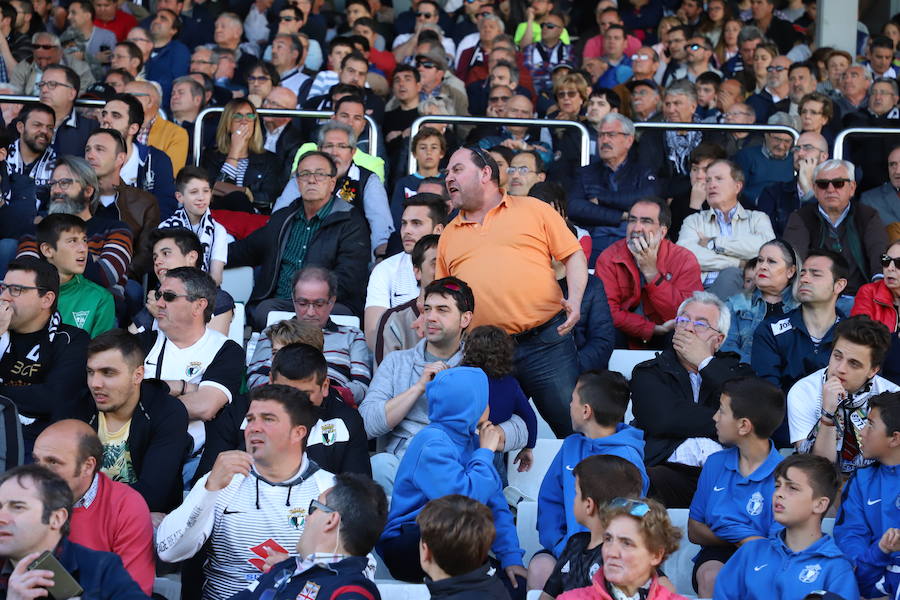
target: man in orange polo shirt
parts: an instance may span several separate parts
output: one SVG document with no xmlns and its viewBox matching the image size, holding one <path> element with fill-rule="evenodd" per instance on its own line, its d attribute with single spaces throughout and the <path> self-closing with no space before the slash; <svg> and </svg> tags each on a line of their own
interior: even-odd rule
<svg viewBox="0 0 900 600">
<path fill-rule="evenodd" d="M 533 198 L 507 195 L 499 186 L 499 167 L 491 156 L 476 146 L 455 151 L 450 160 L 446 182 L 452 203 L 460 212 L 443 231 L 438 247 L 436 277 L 456 276 L 470 284 L 476 299 L 476 308 L 471 327 L 488 324 L 500 327 L 512 335 L 517 345 L 515 356 L 518 378 L 525 393 L 533 398 L 540 412 L 558 437 L 572 433 L 569 405 L 578 374 L 577 352 L 571 330 L 579 322 L 581 302 L 587 279 L 587 261 L 578 242 L 559 215 L 551 206 Z M 563 297 L 551 264 L 552 257 L 565 264 L 569 298 Z"/>
</svg>

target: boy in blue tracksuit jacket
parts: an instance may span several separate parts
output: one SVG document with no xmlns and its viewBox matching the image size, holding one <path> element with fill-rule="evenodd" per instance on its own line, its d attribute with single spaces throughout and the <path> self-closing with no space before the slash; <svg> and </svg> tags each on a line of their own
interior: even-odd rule
<svg viewBox="0 0 900 600">
<path fill-rule="evenodd" d="M 752 540 L 742 545 L 720 572 L 715 583 L 714 600 L 766 600 L 799 599 L 814 591 L 832 592 L 847 600 L 860 598 L 859 591 L 850 561 L 844 556 L 831 537 L 822 533 L 821 523 L 840 487 L 840 476 L 835 466 L 826 458 L 808 454 L 789 456 L 777 466 L 774 474 L 776 480 L 772 503 L 776 521 L 784 526 L 783 530 L 765 539 Z"/>
<path fill-rule="evenodd" d="M 538 529 L 540 544 L 558 558 L 572 534 L 588 530 L 577 522 L 572 508 L 576 494 L 573 468 L 585 457 L 600 454 L 614 455 L 628 460 L 638 468 L 643 479 L 642 495 L 646 495 L 649 485 L 649 479 L 644 466 L 644 442 L 641 430 L 622 423 L 630 396 L 628 385 L 622 374 L 610 371 L 584 373 L 578 379 L 570 405 L 573 428 L 576 432 L 566 438 L 543 480 L 538 497 Z"/>
<path fill-rule="evenodd" d="M 491 548 L 503 569 L 522 566 L 523 552 L 520 547 L 513 519 L 503 494 L 501 479 L 493 464 L 494 452 L 500 444 L 499 435 L 487 421 L 488 409 L 488 378 L 482 370 L 470 367 L 457 367 L 439 372 L 425 388 L 429 404 L 429 424 L 413 437 L 399 465 L 394 486 L 388 522 L 377 546 L 377 550 L 394 576 L 399 579 L 420 583 L 425 575 L 416 559 L 418 555 L 419 533 L 416 517 L 429 500 L 452 494 L 462 494 L 485 504 L 492 510 L 496 531 L 496 538 Z"/>
<path fill-rule="evenodd" d="M 862 451 L 866 459 L 876 459 L 873 464 L 856 470 L 846 487 L 834 530 L 834 537 L 838 546 L 855 566 L 857 580 L 863 597 L 894 596 L 900 589 L 900 498 L 900 393 L 885 392 L 870 399 L 866 426 L 861 431 Z"/>
<path fill-rule="evenodd" d="M 719 441 L 728 448 L 710 456 L 704 464 L 690 508 L 688 530 L 689 539 L 702 547 L 694 560 L 694 586 L 700 598 L 712 597 L 716 577 L 724 564 L 742 543 L 755 538 L 765 538 L 772 532 L 774 523 L 771 502 L 774 486 L 773 471 L 783 458 L 769 438 L 783 420 L 785 412 L 785 398 L 783 392 L 773 384 L 756 377 L 742 377 L 723 384 L 719 408 L 714 417 Z"/>
</svg>

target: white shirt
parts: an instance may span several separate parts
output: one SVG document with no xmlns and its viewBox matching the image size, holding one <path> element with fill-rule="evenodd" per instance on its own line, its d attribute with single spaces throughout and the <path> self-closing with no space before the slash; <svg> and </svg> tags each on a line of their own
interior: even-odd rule
<svg viewBox="0 0 900 600">
<path fill-rule="evenodd" d="M 720 444 L 708 438 L 688 438 L 678 446 L 667 461 L 692 466 L 703 466 L 710 455 L 723 449 Z M 709 364 L 713 357 L 709 357 L 699 364 L 697 373 L 689 372 L 689 376 L 692 389 L 693 403 L 699 403 L 699 393 L 702 382 L 700 371 Z"/>
<path fill-rule="evenodd" d="M 392 308 L 415 298 L 419 296 L 419 286 L 413 271 L 411 255 L 403 251 L 387 258 L 375 266 L 370 276 L 367 291 L 365 308 L 376 306 Z"/>
<path fill-rule="evenodd" d="M 136 183 L 138 175 L 138 170 L 140 163 L 139 153 L 135 147 L 132 147 L 132 152 L 120 170 L 120 177 L 125 185 L 132 186 L 136 186 Z"/>
</svg>

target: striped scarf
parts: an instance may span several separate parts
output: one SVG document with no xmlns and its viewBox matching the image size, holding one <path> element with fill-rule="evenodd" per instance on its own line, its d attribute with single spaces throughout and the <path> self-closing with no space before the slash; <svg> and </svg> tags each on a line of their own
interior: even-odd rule
<svg viewBox="0 0 900 600">
<path fill-rule="evenodd" d="M 211 254 L 215 238 L 215 223 L 208 208 L 197 225 L 191 224 L 190 220 L 184 208 L 180 207 L 174 214 L 159 225 L 159 229 L 175 227 L 181 227 L 189 229 L 196 234 L 203 248 L 203 270 L 208 272 L 211 264 Z"/>
<path fill-rule="evenodd" d="M 24 174 L 32 178 L 37 186 L 44 186 L 51 178 L 56 165 L 56 154 L 52 146 L 48 146 L 44 153 L 33 163 L 30 172 L 26 173 L 25 170 L 26 166 L 23 161 L 20 145 L 22 142 L 21 137 L 8 147 L 8 153 L 7 162 L 11 173 Z"/>
</svg>

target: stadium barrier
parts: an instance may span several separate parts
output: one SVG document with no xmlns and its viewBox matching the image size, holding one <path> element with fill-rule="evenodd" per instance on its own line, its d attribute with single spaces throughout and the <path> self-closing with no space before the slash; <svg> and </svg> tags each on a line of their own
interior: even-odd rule
<svg viewBox="0 0 900 600">
<path fill-rule="evenodd" d="M 895 135 L 900 134 L 900 129 L 880 128 L 858 127 L 860 128 L 850 128 L 842 130 L 835 139 L 833 157 L 834 159 L 844 159 L 844 147 L 846 138 L 856 134 L 891 134 Z"/>
</svg>

